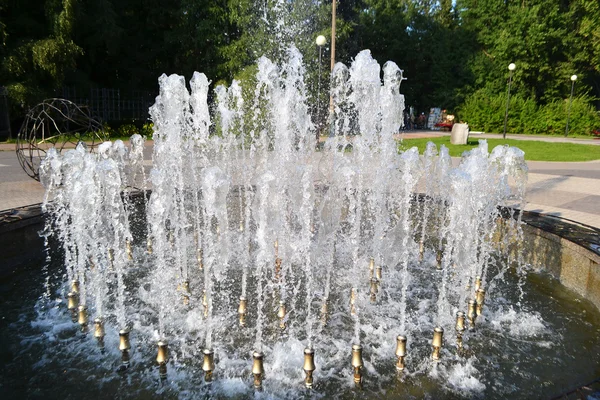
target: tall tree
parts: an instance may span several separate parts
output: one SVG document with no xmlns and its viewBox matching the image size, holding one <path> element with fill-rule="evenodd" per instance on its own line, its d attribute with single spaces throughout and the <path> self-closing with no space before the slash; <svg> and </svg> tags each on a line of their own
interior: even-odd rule
<svg viewBox="0 0 600 400">
<path fill-rule="evenodd" d="M 62 84 L 66 72 L 75 67 L 76 57 L 82 53 L 82 49 L 73 42 L 72 37 L 77 0 L 46 0 L 42 8 L 36 0 L 4 0 L 0 8 L 0 16 L 2 39 L 1 55 L 2 63 L 0 70 L 0 84 L 6 86 L 12 105 L 23 108 L 40 100 Z"/>
</svg>

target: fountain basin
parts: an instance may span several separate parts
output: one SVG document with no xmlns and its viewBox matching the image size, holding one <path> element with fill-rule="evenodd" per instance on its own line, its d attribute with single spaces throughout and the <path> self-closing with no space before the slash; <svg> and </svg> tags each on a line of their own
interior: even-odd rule
<svg viewBox="0 0 600 400">
<path fill-rule="evenodd" d="M 418 329 L 409 339 L 406 370 L 399 375 L 395 368 L 395 327 L 389 326 L 389 342 L 379 344 L 378 349 L 364 348 L 366 372 L 360 396 L 366 398 L 422 397 L 426 395 L 448 398 L 516 398 L 551 397 L 600 376 L 597 360 L 600 353 L 600 314 L 594 302 L 597 286 L 589 283 L 599 269 L 597 253 L 541 228 L 556 225 L 556 219 L 525 213 L 525 242 L 532 245 L 522 253 L 531 259 L 532 268 L 527 277 L 523 311 L 510 311 L 518 296 L 515 292 L 500 299 L 490 298 L 475 331 L 464 334 L 468 353 L 459 356 L 452 344 L 454 332 L 447 332 L 441 362 L 433 368 L 429 360 L 431 332 Z M 77 324 L 72 322 L 66 309 L 66 300 L 60 297 L 64 268 L 57 262 L 44 270 L 43 243 L 37 234 L 43 227 L 41 213 L 24 222 L 12 226 L 6 223 L 0 226 L 0 241 L 13 243 L 12 251 L 3 252 L 1 261 L 3 318 L 0 328 L 1 355 L 5 368 L 2 376 L 3 386 L 10 398 L 46 396 L 67 397 L 80 393 L 92 395 L 134 398 L 176 398 L 208 394 L 215 398 L 244 398 L 252 394 L 251 355 L 235 360 L 217 350 L 215 381 L 210 386 L 202 381 L 202 371 L 190 358 L 190 348 L 185 349 L 170 341 L 169 379 L 162 383 L 155 362 L 155 344 L 132 333 L 132 367 L 124 373 L 115 372 L 119 364 L 118 332 L 107 332 L 104 353 L 99 349 L 91 334 L 83 335 Z M 276 398 L 300 395 L 303 391 L 303 344 L 288 338 L 266 351 L 264 393 Z M 349 348 L 328 353 L 317 347 L 314 392 L 343 398 L 357 393 L 352 382 Z M 564 225 L 559 229 L 586 238 L 591 231 L 557 221 Z M 143 233 L 133 241 L 135 252 L 145 245 Z M 517 285 L 518 277 L 513 271 L 507 279 L 506 287 Z M 589 274 L 586 280 L 579 277 L 581 270 Z M 50 292 L 44 292 L 44 283 L 47 279 Z M 320 345 L 334 347 L 336 342 L 327 342 Z M 236 365 L 238 369 L 233 373 L 229 368 Z M 23 254 L 28 254 L 31 259 L 23 260 Z"/>
</svg>

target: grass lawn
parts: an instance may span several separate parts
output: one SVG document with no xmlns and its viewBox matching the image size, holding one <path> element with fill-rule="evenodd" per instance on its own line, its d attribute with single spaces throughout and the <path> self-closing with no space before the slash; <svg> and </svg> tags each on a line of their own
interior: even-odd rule
<svg viewBox="0 0 600 400">
<path fill-rule="evenodd" d="M 516 147 L 525 152 L 525 159 L 531 161 L 560 161 L 565 162 L 588 161 L 600 159 L 600 145 L 589 145 L 566 143 L 557 143 L 537 141 L 502 139 L 487 139 L 490 152 L 495 147 L 499 145 L 508 145 Z M 427 143 L 431 141 L 436 144 L 439 148 L 442 144 L 448 147 L 450 155 L 454 157 L 460 157 L 464 151 L 467 151 L 477 146 L 479 139 L 470 137 L 467 145 L 454 145 L 450 144 L 450 136 L 425 139 L 405 139 L 400 145 L 400 149 L 404 150 L 416 146 L 418 147 L 420 153 L 424 152 Z"/>
</svg>

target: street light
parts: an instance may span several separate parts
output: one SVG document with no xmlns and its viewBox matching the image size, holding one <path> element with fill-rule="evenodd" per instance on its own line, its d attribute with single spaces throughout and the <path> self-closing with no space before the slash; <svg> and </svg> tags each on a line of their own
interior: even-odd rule
<svg viewBox="0 0 600 400">
<path fill-rule="evenodd" d="M 507 94 L 507 100 L 505 113 L 504 124 L 503 139 L 507 138 L 506 137 L 507 123 L 508 111 L 509 107 L 510 91 L 512 80 L 513 71 L 516 69 L 516 65 L 514 63 L 510 63 L 508 66 L 509 74 L 509 78 Z"/>
<path fill-rule="evenodd" d="M 326 43 L 326 39 L 324 35 L 319 35 L 316 39 L 316 44 L 319 48 L 319 54 L 318 77 L 318 82 L 317 105 L 317 127 L 318 125 L 317 132 L 317 144 L 318 146 L 320 131 L 319 133 L 320 124 L 321 126 L 320 120 L 321 122 L 320 115 L 320 106 L 321 84 L 321 75 L 322 53 L 322 48 Z"/>
<path fill-rule="evenodd" d="M 577 79 L 577 75 L 572 75 L 570 79 L 572 83 L 570 97 L 568 109 L 566 127 L 565 133 L 565 137 L 569 136 L 568 135 L 569 127 L 569 123 L 571 108 L 575 82 Z"/>
</svg>

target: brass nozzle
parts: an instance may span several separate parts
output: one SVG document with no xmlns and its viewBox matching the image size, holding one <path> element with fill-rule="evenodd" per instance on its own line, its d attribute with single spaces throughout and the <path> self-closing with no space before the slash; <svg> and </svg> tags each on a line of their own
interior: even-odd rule
<svg viewBox="0 0 600 400">
<path fill-rule="evenodd" d="M 81 324 L 82 329 L 86 329 L 85 328 L 88 324 L 88 320 L 87 307 L 84 305 L 80 305 L 78 308 L 78 322 L 80 326 Z"/>
<path fill-rule="evenodd" d="M 372 279 L 374 275 L 375 263 L 374 258 L 370 258 L 369 265 L 369 279 Z"/>
<path fill-rule="evenodd" d="M 148 235 L 147 242 L 147 252 L 148 254 L 152 254 L 153 252 L 153 245 L 152 238 L 149 236 Z"/>
<path fill-rule="evenodd" d="M 128 237 L 126 240 L 126 251 L 128 259 L 129 260 L 133 260 L 133 254 L 131 241 Z"/>
<path fill-rule="evenodd" d="M 100 342 L 102 342 L 105 335 L 105 332 L 103 320 L 100 316 L 94 320 L 94 337 Z"/>
<path fill-rule="evenodd" d="M 131 349 L 131 347 L 129 339 L 129 333 L 130 333 L 128 329 L 123 329 L 119 331 L 120 340 L 119 343 L 119 350 L 123 352 L 123 351 L 127 351 Z"/>
<path fill-rule="evenodd" d="M 260 388 L 262 385 L 262 381 L 264 378 L 263 357 L 263 353 L 256 350 L 253 354 L 253 362 L 252 371 L 254 378 L 254 384 L 255 388 Z"/>
<path fill-rule="evenodd" d="M 355 306 L 357 294 L 356 293 L 356 289 L 354 288 L 351 289 L 350 300 L 350 314 L 354 316 L 355 314 L 356 316 L 356 306 Z"/>
<path fill-rule="evenodd" d="M 370 301 L 373 303 L 375 303 L 377 299 L 378 287 L 379 282 L 376 278 L 372 278 L 370 282 Z"/>
<path fill-rule="evenodd" d="M 398 336 L 397 337 L 397 344 L 395 354 L 397 358 L 397 362 L 396 367 L 399 370 L 404 370 L 405 366 L 404 360 L 406 356 L 406 347 L 407 339 L 404 335 L 400 335 Z"/>
<path fill-rule="evenodd" d="M 77 310 L 77 309 L 79 305 L 79 301 L 77 293 L 73 292 L 69 292 L 67 295 L 68 301 L 68 310 L 73 311 Z"/>
<path fill-rule="evenodd" d="M 107 253 L 111 268 L 114 268 L 114 249 L 110 248 L 109 248 L 107 252 Z"/>
<path fill-rule="evenodd" d="M 476 293 L 481 287 L 482 281 L 480 276 L 478 276 L 475 278 L 475 282 L 474 287 Z"/>
<path fill-rule="evenodd" d="M 166 364 L 168 361 L 168 344 L 166 340 L 162 340 L 157 343 L 158 347 L 158 351 L 156 360 L 158 364 Z"/>
<path fill-rule="evenodd" d="M 204 349 L 203 352 L 204 356 L 203 360 L 203 364 L 202 368 L 205 373 L 205 381 L 207 382 L 211 382 L 213 377 L 213 372 L 215 368 L 214 361 L 214 351 L 211 349 Z"/>
<path fill-rule="evenodd" d="M 442 267 L 443 249 L 438 249 L 436 253 L 436 268 L 441 271 Z"/>
<path fill-rule="evenodd" d="M 476 312 L 477 316 L 481 315 L 482 311 L 482 309 L 485 299 L 485 290 L 481 288 L 477 290 L 476 295 Z"/>
<path fill-rule="evenodd" d="M 183 294 L 182 293 L 183 300 L 183 304 L 187 306 L 188 304 L 189 306 L 190 294 L 191 294 L 189 286 L 189 280 L 185 280 L 182 284 L 182 286 L 181 286 Z"/>
<path fill-rule="evenodd" d="M 313 373 L 316 369 L 314 361 L 314 350 L 308 347 L 304 349 L 304 364 L 303 368 L 306 375 L 305 380 L 305 384 L 307 388 L 312 388 L 313 384 Z"/>
<path fill-rule="evenodd" d="M 474 300 L 469 300 L 468 306 L 467 317 L 469 321 L 471 329 L 472 328 L 474 328 L 476 319 L 477 318 L 476 307 L 476 301 Z"/>
<path fill-rule="evenodd" d="M 465 329 L 465 313 L 461 311 L 458 311 L 456 314 L 456 323 L 455 328 L 457 332 L 463 332 Z"/>
<path fill-rule="evenodd" d="M 364 365 L 362 359 L 362 347 L 360 344 L 352 345 L 352 367 L 354 370 L 354 383 L 358 385 L 362 384 L 362 370 Z"/>
<path fill-rule="evenodd" d="M 362 384 L 362 370 L 364 366 L 362 358 L 362 346 L 357 344 L 352 346 L 352 365 L 354 372 L 354 380 L 355 384 Z"/>
<path fill-rule="evenodd" d="M 239 320 L 240 326 L 245 327 L 246 323 L 247 305 L 247 301 L 246 297 L 242 296 L 241 295 L 238 310 Z"/>
<path fill-rule="evenodd" d="M 79 282 L 78 280 L 73 280 L 71 283 L 71 293 L 73 293 L 77 295 L 80 293 L 80 289 Z"/>
<path fill-rule="evenodd" d="M 379 281 L 381 281 L 382 277 L 382 266 L 377 266 L 375 270 L 375 278 Z"/>
<path fill-rule="evenodd" d="M 286 327 L 285 319 L 286 315 L 286 307 L 283 301 L 280 301 L 277 316 L 279 319 L 279 326 L 281 330 L 284 330 Z"/>
<path fill-rule="evenodd" d="M 465 313 L 461 311 L 459 311 L 456 315 L 456 322 L 455 329 L 457 333 L 457 346 L 460 350 L 463 346 L 463 344 L 462 335 L 466 328 L 465 327 Z"/>
<path fill-rule="evenodd" d="M 130 357 L 129 356 L 129 351 L 131 348 L 129 340 L 129 333 L 130 333 L 128 329 L 123 329 L 119 331 L 120 340 L 119 343 L 119 350 L 121 351 L 122 355 L 122 361 L 123 365 L 128 366 L 129 364 Z"/>
<path fill-rule="evenodd" d="M 435 362 L 436 361 L 440 359 L 440 351 L 442 346 L 443 336 L 443 332 L 444 332 L 443 328 L 439 327 L 435 327 L 434 329 L 434 333 L 432 343 L 433 349 L 432 358 Z"/>
</svg>

